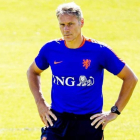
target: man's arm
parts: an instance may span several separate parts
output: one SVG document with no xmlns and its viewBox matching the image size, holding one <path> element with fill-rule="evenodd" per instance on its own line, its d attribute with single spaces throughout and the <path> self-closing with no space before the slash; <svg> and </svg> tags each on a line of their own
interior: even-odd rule
<svg viewBox="0 0 140 140">
<path fill-rule="evenodd" d="M 119 111 L 121 112 L 124 108 L 128 102 L 131 96 L 136 84 L 138 80 L 136 76 L 132 71 L 127 65 L 125 65 L 121 72 L 117 75 L 119 78 L 123 80 L 122 88 L 121 88 L 119 96 L 115 104 L 115 106 L 117 106 Z M 103 130 L 107 124 L 117 118 L 118 115 L 114 113 L 111 113 L 110 111 L 108 112 L 104 112 L 100 114 L 93 115 L 90 119 L 95 119 L 92 123 L 91 125 L 93 125 L 96 123 L 98 124 L 94 127 L 97 128 L 102 124 L 103 126 Z"/>
<path fill-rule="evenodd" d="M 126 65 L 123 69 L 117 76 L 123 80 L 122 88 L 121 89 L 118 99 L 115 104 L 118 108 L 119 111 L 121 112 L 124 108 L 128 102 L 130 98 L 135 87 L 138 80 L 136 76 L 128 66 Z"/>
<path fill-rule="evenodd" d="M 47 127 L 49 127 L 49 125 L 50 124 L 51 125 L 53 125 L 52 121 L 50 117 L 51 115 L 53 119 L 56 120 L 57 120 L 56 116 L 50 111 L 50 106 L 46 103 L 41 90 L 41 80 L 40 82 L 41 75 L 40 77 L 42 70 L 39 69 L 35 63 L 34 61 L 29 68 L 27 72 L 27 76 L 30 89 L 35 99 L 39 114 L 42 120 Z M 50 123 L 48 124 L 48 121 Z"/>
</svg>

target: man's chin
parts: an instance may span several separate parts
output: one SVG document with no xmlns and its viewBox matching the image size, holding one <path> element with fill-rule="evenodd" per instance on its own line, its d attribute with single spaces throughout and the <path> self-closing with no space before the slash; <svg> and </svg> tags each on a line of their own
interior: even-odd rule
<svg viewBox="0 0 140 140">
<path fill-rule="evenodd" d="M 70 42 L 74 40 L 72 38 L 64 37 L 64 39 L 66 42 Z"/>
</svg>

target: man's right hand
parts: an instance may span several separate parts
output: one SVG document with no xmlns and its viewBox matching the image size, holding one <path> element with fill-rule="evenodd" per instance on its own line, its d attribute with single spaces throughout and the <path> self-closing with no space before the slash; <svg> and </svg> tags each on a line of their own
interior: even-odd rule
<svg viewBox="0 0 140 140">
<path fill-rule="evenodd" d="M 40 76 L 43 71 L 44 70 L 39 69 L 34 61 L 29 68 L 27 72 L 27 76 L 29 84 L 29 86 L 33 95 L 35 99 L 35 101 L 37 105 L 38 111 L 41 118 L 41 119 L 46 126 L 49 127 L 49 125 L 53 126 L 53 124 L 51 118 L 54 118 L 52 119 L 57 120 L 56 116 L 54 115 L 50 109 L 50 107 L 45 101 L 43 97 L 43 95 L 41 91 L 41 83 Z"/>
<path fill-rule="evenodd" d="M 53 124 L 51 118 L 53 118 L 56 122 L 57 118 L 50 109 L 50 106 L 44 101 L 39 102 L 41 103 L 37 103 L 37 105 L 38 111 L 42 121 L 47 127 L 48 129 L 49 125 L 53 126 Z"/>
</svg>

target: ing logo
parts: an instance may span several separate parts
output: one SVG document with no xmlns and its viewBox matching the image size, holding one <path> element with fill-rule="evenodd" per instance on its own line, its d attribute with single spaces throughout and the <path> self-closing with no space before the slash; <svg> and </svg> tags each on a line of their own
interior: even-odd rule
<svg viewBox="0 0 140 140">
<path fill-rule="evenodd" d="M 89 78 L 91 78 L 89 80 L 85 77 L 87 76 L 81 75 L 79 78 L 79 84 L 76 85 L 79 86 L 92 86 L 94 83 L 94 79 L 91 75 Z"/>
<path fill-rule="evenodd" d="M 87 78 L 85 75 L 81 75 L 79 76 L 79 80 L 75 80 L 78 78 L 72 77 L 66 77 L 62 76 L 60 77 L 53 75 L 52 74 L 53 78 L 53 83 L 57 85 L 66 86 L 90 86 L 94 85 L 94 78 L 91 76 Z"/>
<path fill-rule="evenodd" d="M 90 67 L 91 60 L 89 59 L 83 59 L 83 67 L 85 67 L 85 69 L 88 69 L 89 65 Z"/>
</svg>

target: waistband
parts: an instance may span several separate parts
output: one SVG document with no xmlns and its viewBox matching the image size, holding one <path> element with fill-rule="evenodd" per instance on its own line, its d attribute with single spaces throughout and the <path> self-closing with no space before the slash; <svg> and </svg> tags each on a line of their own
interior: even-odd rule
<svg viewBox="0 0 140 140">
<path fill-rule="evenodd" d="M 52 109 L 51 110 L 56 116 L 64 119 L 77 120 L 89 120 L 92 115 L 95 115 L 93 114 L 80 114 L 68 113 L 66 112 L 60 113 Z M 96 112 L 95 114 L 97 114 Z"/>
</svg>

